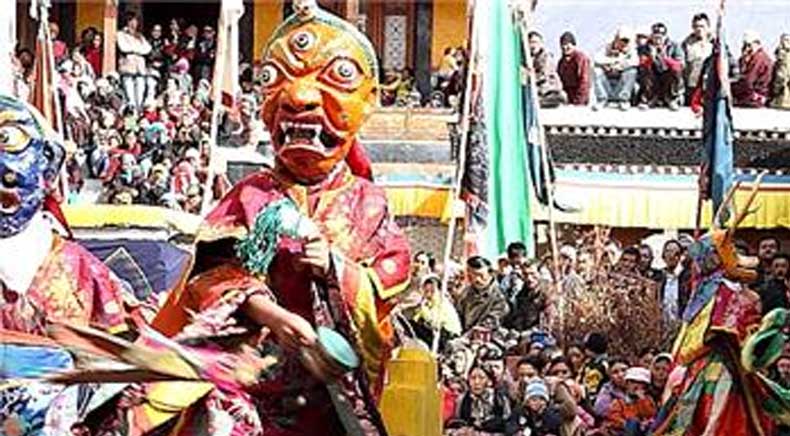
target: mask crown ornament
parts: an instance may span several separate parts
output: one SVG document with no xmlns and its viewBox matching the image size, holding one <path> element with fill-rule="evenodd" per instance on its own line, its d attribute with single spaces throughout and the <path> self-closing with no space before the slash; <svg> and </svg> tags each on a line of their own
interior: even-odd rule
<svg viewBox="0 0 790 436">
<path fill-rule="evenodd" d="M 766 173 L 762 172 L 755 180 L 750 194 L 745 203 L 743 210 L 738 211 L 734 198 L 736 191 L 741 187 L 741 181 L 737 182 L 730 188 L 714 216 L 711 230 L 692 245 L 689 250 L 692 258 L 702 276 L 708 276 L 721 270 L 728 279 L 740 281 L 754 281 L 757 277 L 756 269 L 760 261 L 755 257 L 738 254 L 735 244 L 735 231 L 749 215 L 753 214 L 756 210 L 750 209 L 756 197 L 763 178 Z M 725 224 L 727 212 L 731 206 L 734 217 L 729 227 Z"/>
<path fill-rule="evenodd" d="M 24 230 L 28 223 L 42 207 L 45 199 L 55 188 L 55 183 L 65 156 L 65 149 L 42 115 L 34 108 L 28 104 L 10 96 L 0 95 L 0 238 L 12 236 Z"/>
<path fill-rule="evenodd" d="M 288 18 L 274 33 L 264 53 L 262 70 L 263 94 L 261 116 L 271 133 L 278 167 L 291 174 L 299 182 L 311 184 L 324 180 L 346 157 L 356 142 L 356 136 L 378 99 L 378 67 L 376 53 L 367 37 L 351 24 L 332 14 L 319 8 L 314 0 L 294 1 L 295 14 Z"/>
</svg>

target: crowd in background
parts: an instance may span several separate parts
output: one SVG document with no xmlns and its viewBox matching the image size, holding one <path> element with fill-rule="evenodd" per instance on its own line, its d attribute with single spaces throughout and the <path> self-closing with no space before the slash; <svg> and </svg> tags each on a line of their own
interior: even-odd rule
<svg viewBox="0 0 790 436">
<path fill-rule="evenodd" d="M 511 243 L 504 255 L 495 262 L 479 256 L 468 258 L 464 265 L 441 265 L 428 253 L 421 251 L 413 255 L 414 277 L 412 286 L 395 311 L 402 335 L 419 339 L 429 348 L 436 342 L 440 353 L 445 431 L 449 435 L 576 435 L 629 436 L 646 435 L 662 401 L 665 386 L 673 371 L 672 343 L 691 292 L 691 270 L 687 251 L 691 238 L 667 239 L 656 251 L 648 244 L 622 247 L 602 229 L 595 229 L 593 238 L 583 236 L 560 248 L 560 268 L 555 272 L 549 259 L 529 259 L 524 243 Z M 753 249 L 741 242 L 738 249 L 760 257 L 759 279 L 749 286 L 760 293 L 764 313 L 779 306 L 788 307 L 790 257 L 781 251 L 780 241 L 773 237 L 763 237 Z M 594 294 L 602 276 L 610 284 L 608 296 L 592 301 L 597 307 L 569 307 L 560 315 L 555 285 L 560 284 L 563 295 Z M 785 354 L 776 364 L 771 377 L 784 386 L 790 386 L 790 354 Z M 600 324 L 597 319 L 581 320 L 577 318 L 606 318 L 614 297 L 624 299 L 630 310 L 616 315 L 613 324 Z M 446 269 L 451 281 L 446 293 L 442 292 L 440 275 Z M 567 320 L 563 330 L 555 320 L 561 315 Z M 667 334 L 651 335 L 651 330 Z"/>
<path fill-rule="evenodd" d="M 205 190 L 221 190 L 226 186 L 218 179 L 206 184 L 209 139 L 213 98 L 211 84 L 216 45 L 216 33 L 211 26 L 198 27 L 178 19 L 170 20 L 166 32 L 161 24 L 154 24 L 146 35 L 140 29 L 138 17 L 130 13 L 123 17 L 117 37 L 117 70 L 106 74 L 102 70 L 103 34 L 93 27 L 82 30 L 79 44 L 69 48 L 59 37 L 59 25 L 50 22 L 56 73 L 55 84 L 63 114 L 62 121 L 68 148 L 67 166 L 70 201 L 96 201 L 117 204 L 145 204 L 169 207 L 198 213 Z M 256 115 L 260 96 L 260 65 L 245 64 L 240 67 L 241 96 L 234 110 L 223 114 L 219 124 L 218 141 L 223 146 L 255 146 L 266 142 L 263 125 Z M 24 99 L 29 97 L 34 80 L 34 55 L 30 49 L 19 48 L 14 61 L 16 95 Z M 101 185 L 94 197 L 82 195 L 86 184 L 96 180 Z"/>
<path fill-rule="evenodd" d="M 530 32 L 528 41 L 542 106 L 555 107 L 564 104 L 590 106 L 595 110 L 610 105 L 626 110 L 635 106 L 641 109 L 661 107 L 677 110 L 684 105 L 699 109 L 702 103 L 707 62 L 714 50 L 715 36 L 709 17 L 703 13 L 692 16 L 690 33 L 681 41 L 673 39 L 667 26 L 659 21 L 648 28 L 633 29 L 623 26 L 617 29 L 609 42 L 597 53 L 591 55 L 581 52 L 572 31 L 562 34 L 559 41 L 561 56 L 556 65 L 539 31 Z M 748 31 L 743 34 L 740 56 L 736 59 L 727 46 L 723 48 L 729 64 L 729 74 L 733 105 L 743 107 L 769 107 L 790 109 L 790 34 L 782 34 L 774 53 L 770 54 L 769 41 L 763 41 L 758 31 Z"/>
</svg>

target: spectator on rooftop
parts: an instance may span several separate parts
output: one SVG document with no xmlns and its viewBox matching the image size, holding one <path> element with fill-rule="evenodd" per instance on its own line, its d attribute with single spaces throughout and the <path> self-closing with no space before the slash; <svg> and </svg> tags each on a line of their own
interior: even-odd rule
<svg viewBox="0 0 790 436">
<path fill-rule="evenodd" d="M 494 272 L 490 261 L 480 256 L 473 256 L 468 259 L 466 265 L 467 285 L 456 304 L 465 332 L 476 326 L 481 325 L 489 318 L 493 318 L 499 322 L 508 314 L 508 304 L 494 277 Z"/>
<path fill-rule="evenodd" d="M 765 107 L 770 97 L 772 75 L 773 77 L 773 62 L 761 43 L 761 36 L 756 31 L 746 31 L 743 37 L 742 55 L 739 61 L 741 76 L 738 81 L 732 84 L 732 93 L 735 106 L 756 108 Z"/>
<path fill-rule="evenodd" d="M 591 72 L 592 70 L 589 57 L 576 47 L 576 39 L 572 32 L 564 32 L 560 38 L 560 45 L 562 52 L 562 56 L 558 64 L 557 69 L 558 74 L 562 83 L 563 89 L 566 94 L 568 104 L 573 105 L 586 106 L 589 102 L 591 86 Z"/>
<path fill-rule="evenodd" d="M 781 35 L 780 42 L 775 52 L 776 60 L 774 71 L 771 106 L 780 109 L 790 109 L 790 34 L 786 33 Z"/>
<path fill-rule="evenodd" d="M 617 31 L 612 41 L 605 46 L 602 52 L 595 57 L 594 64 L 594 74 L 596 102 L 593 106 L 593 110 L 597 110 L 610 103 L 617 103 L 620 110 L 628 110 L 636 82 L 639 60 L 636 50 L 633 33 L 627 27 L 621 27 Z"/>
<path fill-rule="evenodd" d="M 686 100 L 687 104 L 691 102 L 691 95 L 698 86 L 703 70 L 704 63 L 712 53 L 714 40 L 714 36 L 711 31 L 709 17 L 704 13 L 698 13 L 692 17 L 692 32 L 685 39 L 682 43 L 682 47 L 685 58 L 685 63 L 683 75 L 685 87 Z"/>
<path fill-rule="evenodd" d="M 651 34 L 648 44 L 647 55 L 641 59 L 642 79 L 640 85 L 641 93 L 640 109 L 665 105 L 671 110 L 679 110 L 682 96 L 683 80 L 682 76 L 684 55 L 679 45 L 669 38 L 666 25 L 662 23 L 657 23 L 651 26 Z"/>
<path fill-rule="evenodd" d="M 552 54 L 548 52 L 545 48 L 543 37 L 539 32 L 531 31 L 528 35 L 528 43 L 530 52 L 532 59 L 532 67 L 534 71 L 536 83 L 536 89 L 541 107 L 556 107 L 566 102 L 567 98 L 562 88 L 562 84 L 557 73 L 555 68 Z"/>
</svg>

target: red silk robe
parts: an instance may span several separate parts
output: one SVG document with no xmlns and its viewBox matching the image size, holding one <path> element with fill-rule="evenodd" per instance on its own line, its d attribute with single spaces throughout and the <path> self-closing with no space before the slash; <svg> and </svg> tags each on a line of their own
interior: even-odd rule
<svg viewBox="0 0 790 436">
<path fill-rule="evenodd" d="M 302 249 L 299 243 L 287 239 L 282 242 L 267 275 L 267 291 L 243 269 L 228 243 L 246 235 L 258 215 L 270 203 L 288 196 L 298 205 L 303 214 L 314 221 L 331 245 L 331 271 L 323 286 L 336 288 L 349 322 L 347 331 L 339 327 L 356 345 L 372 385 L 371 390 L 375 397 L 380 392 L 383 370 L 392 346 L 392 331 L 388 315 L 395 304 L 394 297 L 408 286 L 410 255 L 407 240 L 389 215 L 384 191 L 367 180 L 355 176 L 343 165 L 339 170 L 318 186 L 307 187 L 294 183 L 284 176 L 267 170 L 256 173 L 239 182 L 207 217 L 198 237 L 199 242 L 195 270 L 197 274 L 182 292 L 173 294 L 153 322 L 154 327 L 169 335 L 176 335 L 192 322 L 189 314 L 216 310 L 239 292 L 270 292 L 280 305 L 317 325 L 325 324 L 321 317 L 326 315 L 316 310 L 310 278 L 296 267 L 296 258 Z M 263 403 L 258 405 L 264 421 L 271 420 L 280 405 L 268 406 L 272 398 L 280 399 L 294 389 L 294 382 L 303 380 L 304 389 L 295 388 L 307 398 L 307 405 L 292 415 L 293 425 L 285 429 L 271 429 L 264 423 L 264 435 L 326 434 L 335 425 L 333 409 L 325 390 L 299 365 L 292 365 L 279 379 L 253 388 L 251 394 Z"/>
<path fill-rule="evenodd" d="M 0 329 L 9 330 L 39 335 L 46 335 L 45 319 L 69 322 L 80 325 L 93 325 L 107 330 L 112 333 L 119 333 L 127 329 L 127 318 L 121 282 L 105 265 L 79 244 L 55 236 L 51 250 L 38 270 L 28 290 L 22 293 L 18 290 L 8 289 L 3 290 L 3 304 L 0 304 Z"/>
</svg>

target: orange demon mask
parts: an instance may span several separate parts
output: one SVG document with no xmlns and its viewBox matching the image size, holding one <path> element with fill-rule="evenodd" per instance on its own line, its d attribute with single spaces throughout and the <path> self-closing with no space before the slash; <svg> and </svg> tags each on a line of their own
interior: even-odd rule
<svg viewBox="0 0 790 436">
<path fill-rule="evenodd" d="M 262 117 L 270 132 L 278 166 L 282 167 L 300 182 L 313 184 L 322 180 L 345 158 L 356 139 L 356 135 L 377 100 L 378 72 L 375 53 L 368 39 L 349 23 L 324 11 L 317 9 L 310 13 L 293 15 L 278 28 L 267 46 L 262 70 L 263 94 Z"/>
</svg>

